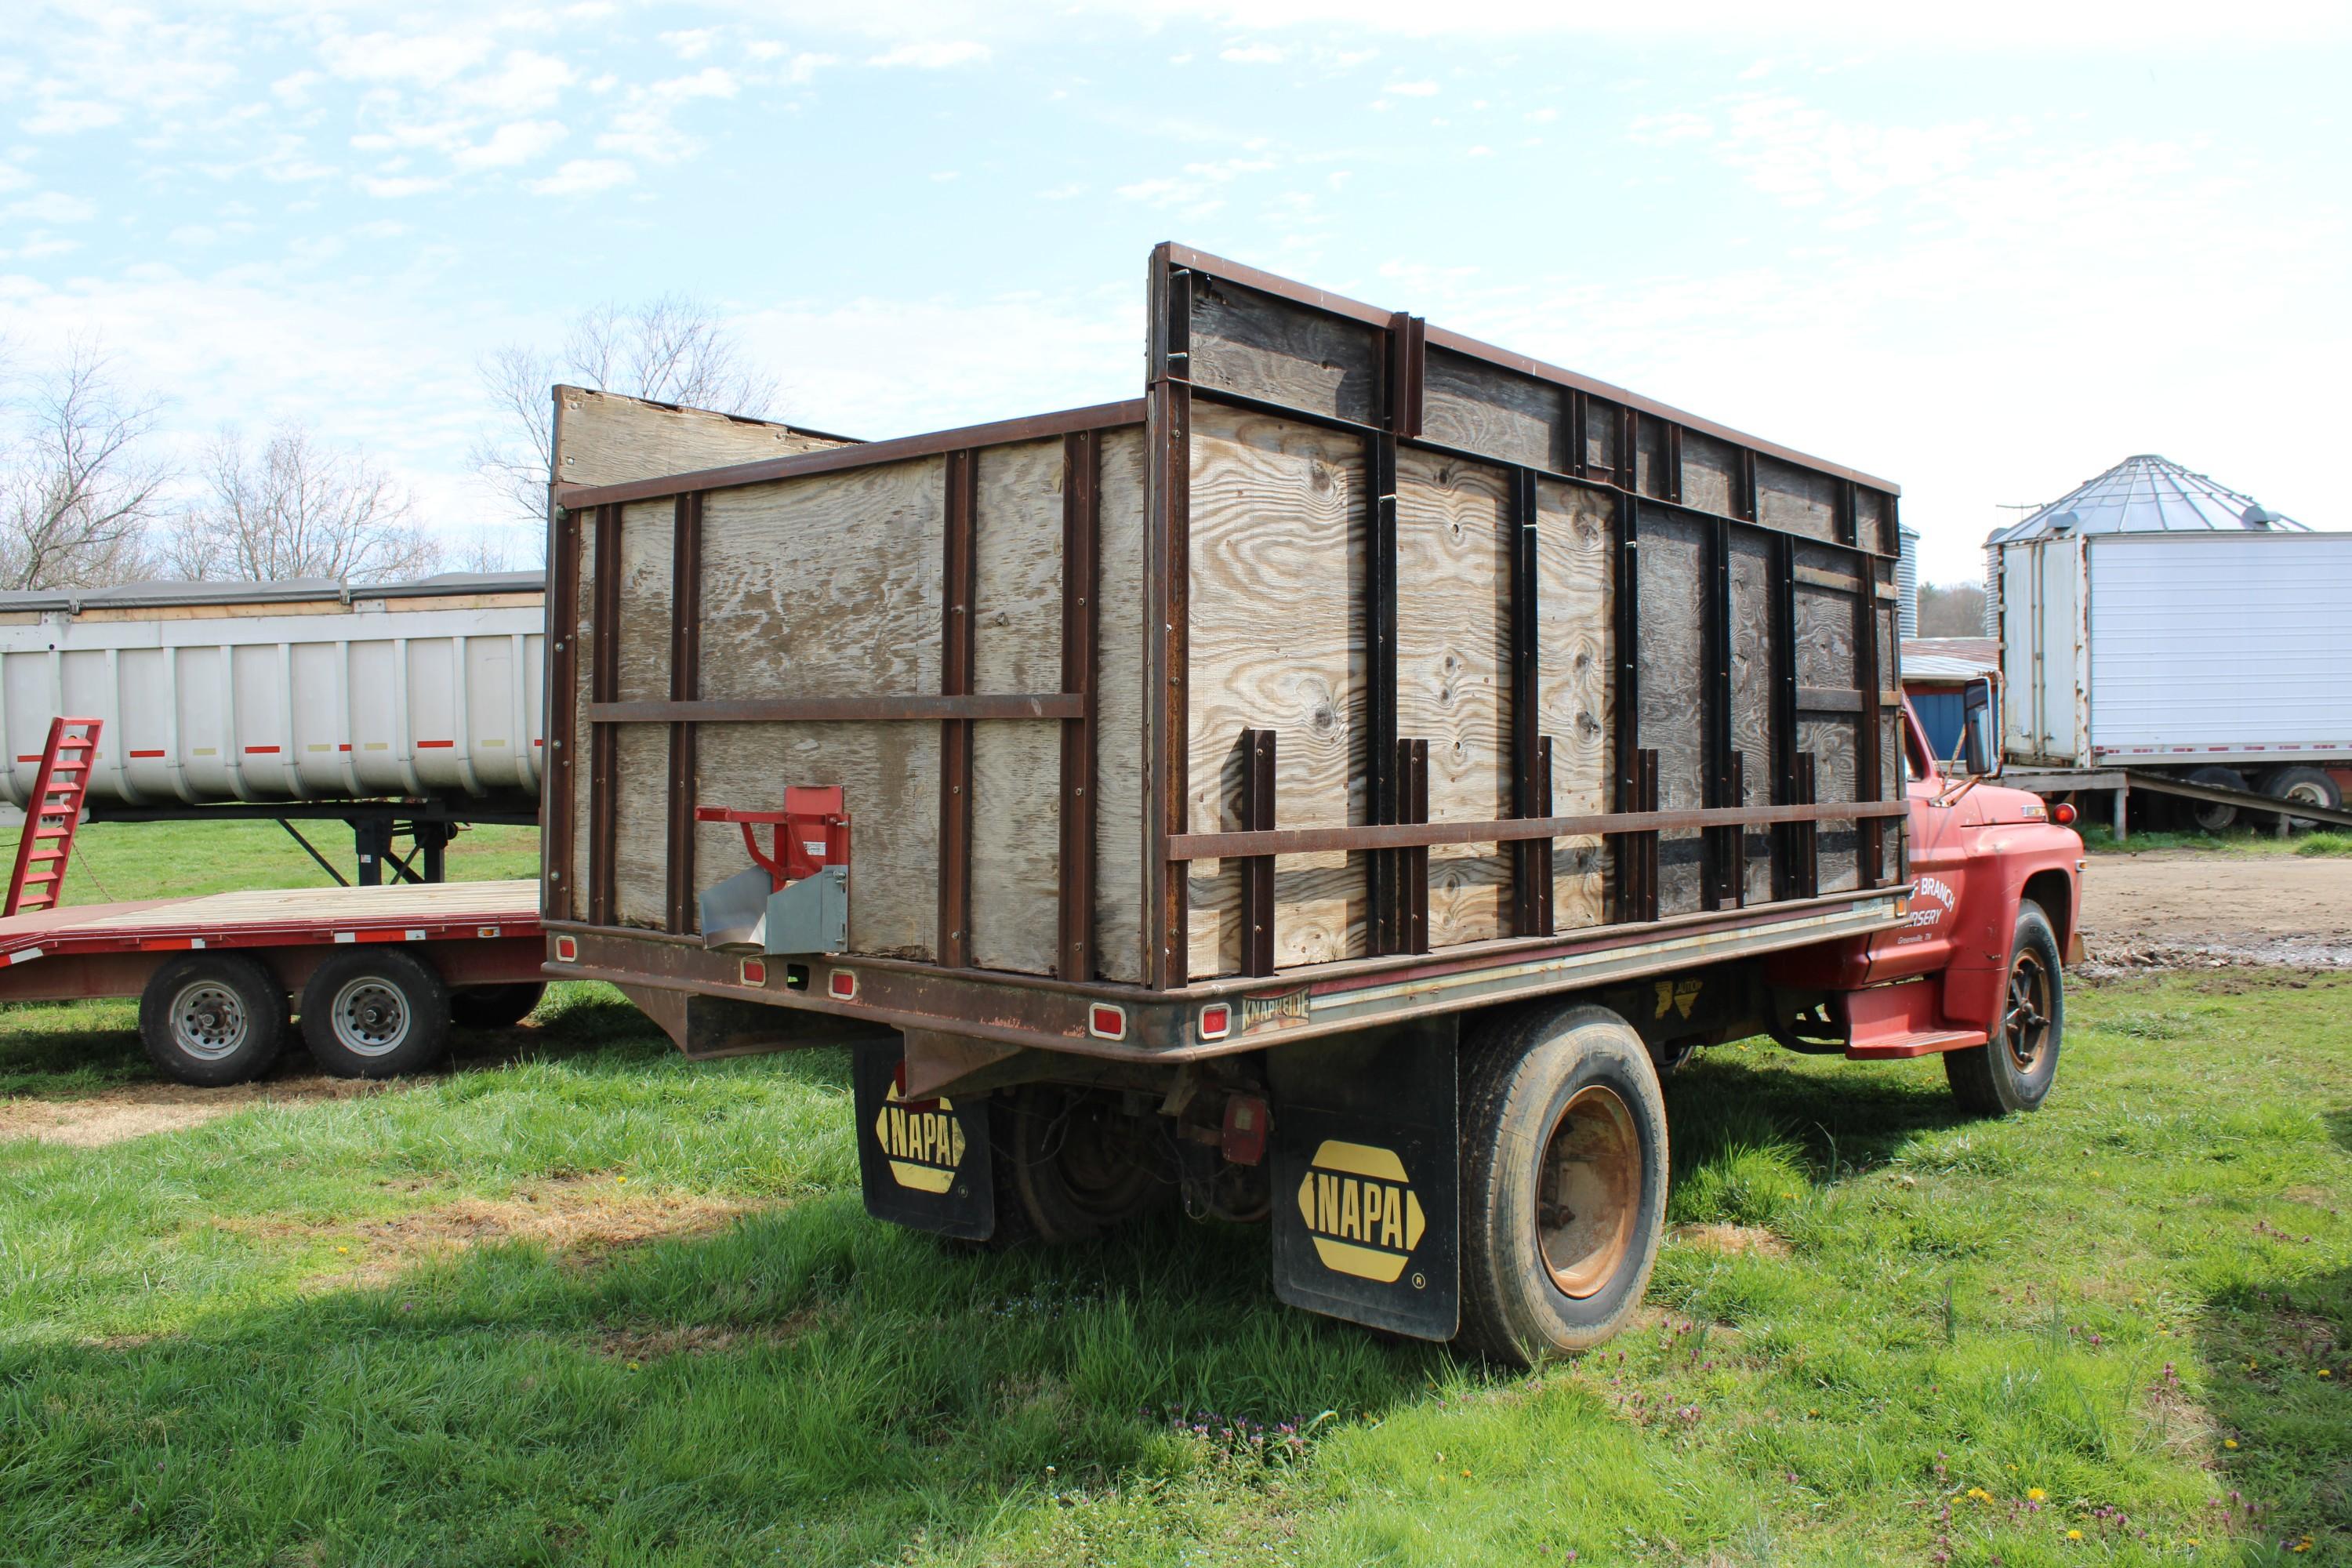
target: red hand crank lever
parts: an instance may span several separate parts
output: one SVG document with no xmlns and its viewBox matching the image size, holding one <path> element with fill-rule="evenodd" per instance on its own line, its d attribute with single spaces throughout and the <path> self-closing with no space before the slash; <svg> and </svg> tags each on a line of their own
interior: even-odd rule
<svg viewBox="0 0 2352 1568">
<path fill-rule="evenodd" d="M 769 873 L 773 889 L 780 890 L 788 883 L 811 876 L 825 866 L 846 866 L 849 861 L 849 818 L 845 813 L 844 792 L 840 786 L 786 786 L 784 810 L 763 812 L 709 806 L 697 807 L 697 821 L 737 823 L 751 858 Z M 756 826 L 771 826 L 771 847 L 763 854 L 754 835 Z"/>
</svg>

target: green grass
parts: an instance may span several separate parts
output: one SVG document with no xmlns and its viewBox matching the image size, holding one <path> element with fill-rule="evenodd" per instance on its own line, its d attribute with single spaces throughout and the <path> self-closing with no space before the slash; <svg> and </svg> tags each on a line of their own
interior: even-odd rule
<svg viewBox="0 0 2352 1568">
<path fill-rule="evenodd" d="M 2182 831 L 2134 829 L 2126 841 L 2118 842 L 2105 823 L 2086 822 L 2077 825 L 2087 851 L 2095 854 L 2131 854 L 2162 850 L 2178 850 L 2244 856 L 2342 853 L 2347 850 L 2312 849 L 2304 847 L 2323 840 L 2346 842 L 2330 834 L 2306 833 L 2281 839 L 2273 829 L 2237 826 L 2216 835 L 2195 829 Z"/>
<path fill-rule="evenodd" d="M 845 1061 L 831 1053 L 686 1064 L 611 990 L 562 986 L 530 1027 L 474 1041 L 456 1071 L 356 1098 L 251 1104 L 205 1125 L 92 1149 L 0 1141 L 0 1563 L 231 1564 L 1486 1563 L 2254 1563 L 2352 1561 L 2352 977 L 2234 973 L 2076 987 L 2058 1092 L 2040 1115 L 1996 1123 L 1959 1118 L 1934 1063 L 1861 1065 L 1792 1057 L 1755 1041 L 1709 1051 L 1668 1081 L 1679 1236 L 1662 1254 L 1646 1322 L 1604 1352 L 1525 1376 L 1285 1310 L 1272 1300 L 1264 1231 L 1174 1221 L 1070 1252 L 979 1256 L 867 1221 L 857 1200 Z M 127 1003 L 15 1009 L 0 1031 L 0 1092 L 59 1102 L 144 1077 Z"/>
</svg>

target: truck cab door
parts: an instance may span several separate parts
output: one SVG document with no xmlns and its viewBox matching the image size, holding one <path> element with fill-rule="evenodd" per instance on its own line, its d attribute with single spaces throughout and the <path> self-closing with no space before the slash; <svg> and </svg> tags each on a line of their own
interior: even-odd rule
<svg viewBox="0 0 2352 1568">
<path fill-rule="evenodd" d="M 1916 714 L 1906 697 L 1904 714 L 1903 752 L 1909 833 L 1909 872 L 1915 886 L 1906 923 L 1874 939 L 1869 974 L 1874 982 L 1943 969 L 1951 954 L 1967 881 L 1971 838 L 1961 827 L 1967 810 L 1968 794 L 1953 798 L 1953 785 L 1929 751 Z"/>
</svg>

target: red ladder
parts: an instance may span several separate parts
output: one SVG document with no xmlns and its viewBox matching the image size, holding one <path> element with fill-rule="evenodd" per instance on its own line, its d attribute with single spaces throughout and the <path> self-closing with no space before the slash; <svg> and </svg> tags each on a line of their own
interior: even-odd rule
<svg viewBox="0 0 2352 1568">
<path fill-rule="evenodd" d="M 57 907 L 84 799 L 102 721 L 96 719 L 60 717 L 53 719 L 35 786 L 28 802 L 5 908 L 5 916 Z"/>
</svg>

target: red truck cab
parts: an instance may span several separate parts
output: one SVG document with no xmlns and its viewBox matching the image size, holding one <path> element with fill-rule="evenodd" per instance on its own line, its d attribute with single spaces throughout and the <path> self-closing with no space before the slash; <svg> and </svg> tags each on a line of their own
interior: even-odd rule
<svg viewBox="0 0 2352 1568">
<path fill-rule="evenodd" d="M 1903 753 L 1908 808 L 1908 874 L 1914 885 L 1905 924 L 1869 937 L 1793 954 L 1771 974 L 1776 985 L 1827 993 L 1815 1016 L 1780 1031 L 1784 1044 L 1819 1050 L 1825 1028 L 1852 1059 L 1888 1059 L 1942 1054 L 1956 1093 L 1973 1110 L 1995 1113 L 2037 1107 L 2053 1078 L 2063 1015 L 2063 965 L 2081 961 L 2080 876 L 2087 862 L 2068 806 L 2051 807 L 2034 794 L 1998 784 L 1986 729 L 1972 721 L 1990 710 L 1989 683 L 1982 701 L 1971 695 L 1971 723 L 1952 760 L 1937 758 L 1906 695 Z"/>
</svg>

